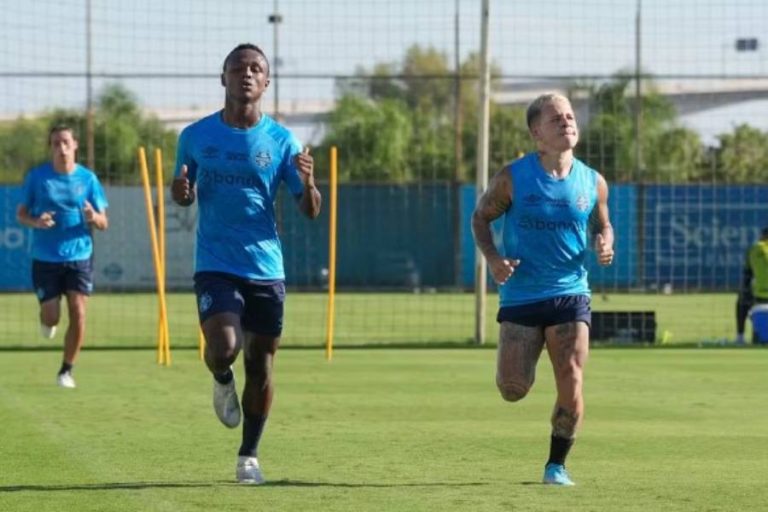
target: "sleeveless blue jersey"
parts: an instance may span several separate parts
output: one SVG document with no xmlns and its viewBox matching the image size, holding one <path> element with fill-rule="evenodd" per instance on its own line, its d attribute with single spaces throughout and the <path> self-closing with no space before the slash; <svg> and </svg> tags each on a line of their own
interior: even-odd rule
<svg viewBox="0 0 768 512">
<path fill-rule="evenodd" d="M 48 229 L 32 229 L 32 240 L 31 251 L 33 259 L 48 262 L 64 262 L 90 259 L 93 252 L 92 230 L 84 218 L 83 209 L 86 199 L 97 212 L 104 212 L 108 205 L 104 191 L 95 173 L 83 166 L 77 164 L 71 173 L 61 173 L 56 171 L 50 161 L 30 170 L 25 178 L 22 189 L 22 203 L 32 217 L 37 217 L 46 212 L 52 212 L 55 225 Z"/>
<path fill-rule="evenodd" d="M 514 306 L 566 295 L 590 294 L 585 265 L 589 216 L 596 203 L 598 173 L 579 160 L 574 158 L 570 173 L 563 179 L 553 178 L 543 169 L 536 153 L 530 153 L 510 164 L 507 168 L 513 182 L 513 195 L 512 204 L 504 217 L 503 240 L 503 256 L 512 259 L 520 259 L 520 263 L 513 275 L 500 289 L 500 307 Z"/>
<path fill-rule="evenodd" d="M 179 138 L 175 175 L 179 175 L 182 164 L 188 165 L 188 179 L 197 187 L 198 217 L 196 240 L 195 271 L 213 271 L 224 272 L 252 280 L 280 280 L 285 278 L 281 246 L 277 231 L 275 216 L 275 200 L 280 182 L 284 180 L 295 197 L 303 194 L 303 185 L 293 159 L 301 150 L 301 145 L 289 131 L 264 114 L 256 125 L 248 129 L 239 129 L 226 125 L 221 118 L 221 111 L 200 120 L 184 129 Z"/>
</svg>

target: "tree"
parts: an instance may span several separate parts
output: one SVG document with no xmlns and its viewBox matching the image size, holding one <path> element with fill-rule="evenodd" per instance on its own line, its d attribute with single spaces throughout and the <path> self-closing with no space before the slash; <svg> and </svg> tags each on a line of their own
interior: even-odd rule
<svg viewBox="0 0 768 512">
<path fill-rule="evenodd" d="M 635 98 L 628 96 L 627 91 L 633 79 L 629 74 L 618 74 L 610 81 L 590 91 L 588 110 L 591 115 L 586 125 L 582 125 L 581 143 L 577 148 L 577 154 L 589 164 L 600 170 L 609 181 L 633 181 L 675 183 L 691 181 L 701 178 L 704 167 L 704 153 L 698 134 L 679 124 L 674 106 L 670 101 L 656 91 L 651 81 L 645 81 L 646 90 L 641 99 L 641 111 L 640 140 L 635 136 L 634 118 Z M 638 143 L 642 161 L 636 162 Z M 634 172 L 639 165 L 639 176 Z"/>
<path fill-rule="evenodd" d="M 403 81 L 406 92 L 405 98 L 410 108 L 416 109 L 426 112 L 437 113 L 449 116 L 453 102 L 453 75 L 448 66 L 447 57 L 442 53 L 432 48 L 423 49 L 416 45 L 409 48 L 406 53 L 402 68 Z"/>
<path fill-rule="evenodd" d="M 736 183 L 765 183 L 768 179 L 768 134 L 746 124 L 742 124 L 735 127 L 733 132 L 729 134 L 722 134 L 718 136 L 720 147 L 716 152 L 718 164 L 717 168 L 721 179 Z"/>
<path fill-rule="evenodd" d="M 461 87 L 456 89 L 457 74 L 449 68 L 447 57 L 435 49 L 415 45 L 408 49 L 400 66 L 390 63 L 377 63 L 369 73 L 358 67 L 355 78 L 338 82 L 337 89 L 341 95 L 336 111 L 331 115 L 328 132 L 323 142 L 323 149 L 334 143 L 347 155 L 367 146 L 375 146 L 380 142 L 361 140 L 367 137 L 393 139 L 387 128 L 380 124 L 381 115 L 398 113 L 397 117 L 400 135 L 396 138 L 404 151 L 392 161 L 362 162 L 358 157 L 352 163 L 347 157 L 344 167 L 364 166 L 365 169 L 348 169 L 342 172 L 345 179 L 372 179 L 373 166 L 377 169 L 375 178 L 399 182 L 420 179 L 447 181 L 467 179 L 463 169 L 476 169 L 477 110 L 479 57 L 473 53 L 460 65 Z M 496 107 L 491 107 L 491 168 L 496 169 L 531 145 L 524 117 L 520 109 Z M 457 163 L 455 143 L 457 133 L 462 143 L 461 159 Z M 461 122 L 456 126 L 456 101 L 460 102 Z M 384 157 L 386 152 L 378 150 L 375 158 Z M 360 116 L 354 123 L 348 119 L 352 115 Z M 378 117 L 369 114 L 382 108 Z M 492 65 L 492 73 L 499 74 L 499 69 Z M 350 98 L 365 99 L 361 104 Z M 374 123 L 373 127 L 366 126 L 368 122 Z M 324 157 L 320 155 L 319 168 Z M 356 109 L 364 110 L 355 114 Z"/>
<path fill-rule="evenodd" d="M 163 148 L 163 164 L 167 180 L 171 179 L 171 171 L 175 159 L 176 131 L 165 128 L 157 118 L 142 113 L 133 94 L 120 84 L 106 86 L 97 99 L 94 115 L 94 139 L 95 171 L 105 183 L 138 183 L 140 179 L 137 170 L 137 147 L 142 144 L 149 150 L 156 148 Z M 79 160 L 84 163 L 88 142 L 85 130 L 86 124 L 85 113 L 81 111 L 58 109 L 34 119 L 21 118 L 9 123 L 0 124 L 0 178 L 5 182 L 20 182 L 26 170 L 48 159 L 47 133 L 54 124 L 66 124 L 75 129 L 79 137 Z"/>
<path fill-rule="evenodd" d="M 170 179 L 175 160 L 176 132 L 165 128 L 155 117 L 146 115 L 141 112 L 134 94 L 120 84 L 113 84 L 105 87 L 98 100 L 95 118 L 95 166 L 97 171 L 104 174 L 107 181 L 119 183 L 139 183 L 137 159 L 137 147 L 146 146 L 149 162 L 153 167 L 154 158 L 151 152 L 154 148 L 161 148 L 163 152 L 163 165 L 166 181 Z"/>
<path fill-rule="evenodd" d="M 329 120 L 329 130 L 322 144 L 314 153 L 317 160 L 318 177 L 322 178 L 325 170 L 329 169 L 327 158 L 329 146 L 336 145 L 344 157 L 344 165 L 340 167 L 339 181 L 409 181 L 412 177 L 407 162 L 407 153 L 411 136 L 411 128 L 408 111 L 404 103 L 396 100 L 386 100 L 375 102 L 349 93 L 339 101 Z"/>
<path fill-rule="evenodd" d="M 43 119 L 32 119 L 20 118 L 12 122 L 0 124 L 0 180 L 4 183 L 17 183 L 21 181 L 26 171 L 32 167 L 42 162 L 47 158 L 48 150 L 46 143 L 47 129 L 47 122 Z"/>
<path fill-rule="evenodd" d="M 493 174 L 521 154 L 536 149 L 530 136 L 526 121 L 525 107 L 502 105 L 490 101 L 489 124 L 490 139 L 489 146 L 489 174 Z M 464 80 L 461 92 L 462 109 L 464 113 L 464 120 L 462 128 L 463 148 L 463 166 L 473 172 L 465 173 L 464 179 L 469 179 L 476 174 L 479 103 L 479 79 Z M 472 52 L 461 66 L 461 75 L 465 77 L 478 77 L 480 68 L 480 55 Z M 502 70 L 492 62 L 490 71 L 491 77 L 491 91 L 498 89 L 501 84 L 498 78 Z"/>
</svg>

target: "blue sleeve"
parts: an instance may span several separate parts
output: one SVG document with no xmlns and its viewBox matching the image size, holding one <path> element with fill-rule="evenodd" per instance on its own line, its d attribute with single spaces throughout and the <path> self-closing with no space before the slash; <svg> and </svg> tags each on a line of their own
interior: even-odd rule
<svg viewBox="0 0 768 512">
<path fill-rule="evenodd" d="M 25 177 L 22 185 L 21 192 L 21 204 L 26 208 L 29 213 L 31 213 L 33 208 L 35 199 L 34 194 L 34 179 L 33 175 L 34 173 L 30 170 Z"/>
<path fill-rule="evenodd" d="M 190 184 L 194 184 L 196 180 L 197 165 L 191 155 L 190 140 L 190 132 L 189 128 L 185 128 L 180 134 L 177 146 L 176 162 L 174 172 L 174 177 L 179 177 L 182 165 L 187 165 L 188 171 L 188 177 Z"/>
<path fill-rule="evenodd" d="M 295 162 L 295 156 L 302 152 L 302 147 L 298 140 L 291 134 L 286 142 L 285 155 L 283 163 L 283 168 L 282 177 L 292 194 L 298 198 L 303 194 L 304 186 L 301 180 L 298 169 Z"/>
<path fill-rule="evenodd" d="M 88 200 L 97 212 L 102 213 L 109 205 L 103 187 L 95 174 L 93 177 L 92 184 Z"/>
</svg>

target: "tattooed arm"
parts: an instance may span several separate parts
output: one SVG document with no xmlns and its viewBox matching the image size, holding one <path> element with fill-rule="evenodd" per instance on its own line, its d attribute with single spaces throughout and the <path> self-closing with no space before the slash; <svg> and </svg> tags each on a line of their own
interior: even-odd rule
<svg viewBox="0 0 768 512">
<path fill-rule="evenodd" d="M 480 199 L 472 217 L 472 228 L 475 242 L 487 261 L 493 278 L 499 284 L 504 284 L 514 272 L 514 268 L 519 264 L 519 260 L 511 260 L 503 258 L 497 250 L 494 244 L 490 225 L 492 221 L 502 216 L 512 205 L 513 189 L 511 177 L 507 169 L 502 169 L 491 178 L 488 188 Z"/>
</svg>

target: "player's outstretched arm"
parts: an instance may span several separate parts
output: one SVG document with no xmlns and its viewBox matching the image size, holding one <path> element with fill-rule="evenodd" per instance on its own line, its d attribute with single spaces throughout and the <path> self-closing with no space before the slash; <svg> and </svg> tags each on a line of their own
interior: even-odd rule
<svg viewBox="0 0 768 512">
<path fill-rule="evenodd" d="M 313 170 L 313 158 L 309 153 L 309 147 L 304 147 L 303 151 L 299 154 L 295 156 L 295 162 L 298 170 L 300 178 L 304 186 L 304 191 L 299 201 L 299 207 L 302 213 L 308 218 L 313 219 L 317 217 L 320 212 L 322 199 L 319 191 L 315 186 Z"/>
</svg>

